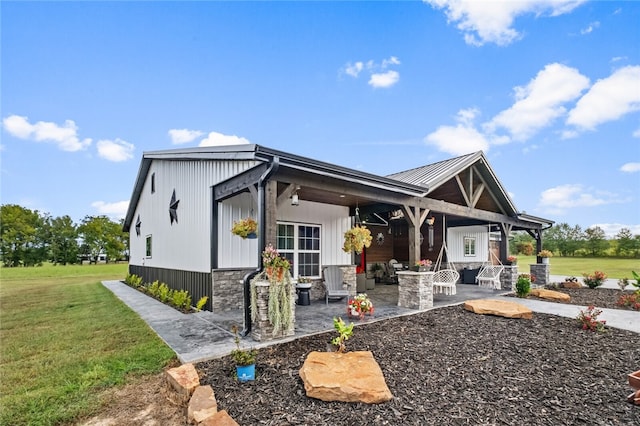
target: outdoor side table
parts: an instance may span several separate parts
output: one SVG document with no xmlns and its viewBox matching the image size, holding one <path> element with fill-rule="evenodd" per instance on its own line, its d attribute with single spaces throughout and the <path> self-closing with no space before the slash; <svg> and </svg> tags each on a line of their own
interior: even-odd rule
<svg viewBox="0 0 640 426">
<path fill-rule="evenodd" d="M 296 283 L 296 288 L 298 295 L 297 305 L 304 306 L 310 305 L 310 295 L 309 291 L 312 285 L 311 283 Z"/>
</svg>

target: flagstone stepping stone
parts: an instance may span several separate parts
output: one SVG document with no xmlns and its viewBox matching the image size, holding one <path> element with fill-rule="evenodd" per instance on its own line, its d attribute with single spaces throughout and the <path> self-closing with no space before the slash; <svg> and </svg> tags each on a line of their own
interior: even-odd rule
<svg viewBox="0 0 640 426">
<path fill-rule="evenodd" d="M 177 393 L 188 400 L 193 392 L 200 384 L 200 380 L 197 372 L 192 363 L 187 363 L 175 368 L 172 368 L 166 371 L 166 377 L 169 384 L 174 388 Z"/>
<path fill-rule="evenodd" d="M 537 297 L 544 299 L 555 300 L 555 301 L 568 302 L 570 301 L 570 295 L 565 293 L 546 289 L 532 289 L 529 294 L 532 296 Z"/>
<path fill-rule="evenodd" d="M 508 318 L 517 318 L 532 319 L 532 310 L 521 304 L 514 302 L 491 299 L 476 299 L 464 302 L 464 308 L 469 311 L 479 314 L 484 314 L 500 316 Z"/>
<path fill-rule="evenodd" d="M 329 352 L 310 352 L 299 372 L 304 384 L 307 396 L 325 401 L 361 402 L 369 404 L 381 403 L 391 400 L 393 397 L 386 383 L 381 369 L 370 351 L 356 351 L 347 353 Z"/>
</svg>

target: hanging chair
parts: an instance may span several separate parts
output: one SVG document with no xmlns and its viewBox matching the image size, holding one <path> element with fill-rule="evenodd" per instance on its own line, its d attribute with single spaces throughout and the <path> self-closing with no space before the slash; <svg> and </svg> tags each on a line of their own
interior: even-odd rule
<svg viewBox="0 0 640 426">
<path fill-rule="evenodd" d="M 493 252 L 489 246 L 488 250 L 489 254 L 487 263 L 482 266 L 476 278 L 476 281 L 479 287 L 484 287 L 494 289 L 501 289 L 501 285 L 500 278 L 501 274 L 504 269 L 504 265 L 500 261 L 500 260 Z M 497 261 L 497 264 L 493 264 L 492 257 Z"/>
<path fill-rule="evenodd" d="M 448 262 L 448 268 L 441 270 L 443 253 L 447 253 L 447 259 L 449 259 L 448 251 L 446 247 L 446 242 L 443 242 L 442 246 L 434 267 L 434 275 L 433 290 L 434 294 L 439 293 L 443 293 L 446 295 L 456 295 L 456 284 L 460 277 L 459 271 L 455 270 L 455 266 L 452 262 Z"/>
</svg>

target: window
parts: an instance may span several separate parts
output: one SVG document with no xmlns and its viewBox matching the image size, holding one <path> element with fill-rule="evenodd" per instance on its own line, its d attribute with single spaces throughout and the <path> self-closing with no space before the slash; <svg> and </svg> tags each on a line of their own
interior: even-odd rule
<svg viewBox="0 0 640 426">
<path fill-rule="evenodd" d="M 475 256 L 476 254 L 476 239 L 471 237 L 464 237 L 464 256 Z"/>
<path fill-rule="evenodd" d="M 151 178 L 151 192 L 152 194 L 155 193 L 155 173 L 152 173 Z"/>
<path fill-rule="evenodd" d="M 146 238 L 146 256 L 147 258 L 151 258 L 152 256 L 152 237 L 151 235 L 147 235 Z"/>
<path fill-rule="evenodd" d="M 320 226 L 316 225 L 278 223 L 277 248 L 280 254 L 291 262 L 291 271 L 294 278 L 301 276 L 320 276 Z"/>
</svg>

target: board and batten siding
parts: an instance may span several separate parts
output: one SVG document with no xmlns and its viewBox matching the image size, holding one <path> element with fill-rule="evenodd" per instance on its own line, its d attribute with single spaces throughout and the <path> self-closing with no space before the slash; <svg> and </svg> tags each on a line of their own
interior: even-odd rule
<svg viewBox="0 0 640 426">
<path fill-rule="evenodd" d="M 469 226 L 467 227 L 461 227 L 449 228 L 447 231 L 447 252 L 449 261 L 454 262 L 486 262 L 489 258 L 489 234 L 487 226 Z M 476 248 L 476 256 L 464 256 L 464 237 L 475 238 Z"/>
<path fill-rule="evenodd" d="M 277 221 L 282 222 L 321 225 L 321 265 L 343 265 L 352 263 L 352 257 L 350 253 L 345 253 L 342 248 L 344 234 L 351 226 L 348 207 L 323 204 L 301 200 L 298 206 L 292 206 L 285 202 L 277 207 Z M 249 216 L 256 217 L 255 210 L 253 216 L 251 212 L 255 206 L 250 195 L 246 194 L 241 194 L 221 202 L 218 209 L 219 223 L 219 254 L 218 261 L 219 268 L 251 268 L 257 266 L 258 256 L 257 240 L 245 240 L 230 233 L 230 227 L 234 220 Z"/>
<path fill-rule="evenodd" d="M 255 161 L 187 161 L 153 160 L 149 171 L 134 215 L 130 233 L 130 264 L 134 265 L 211 273 L 211 232 L 212 186 L 238 174 L 256 165 Z M 177 211 L 177 223 L 170 224 L 169 207 L 174 188 L 179 203 Z M 146 239 L 148 235 L 152 235 L 152 257 L 146 257 Z M 136 235 L 135 226 L 139 215 L 142 222 L 140 236 Z M 155 173 L 155 192 L 151 194 L 151 179 Z"/>
</svg>

